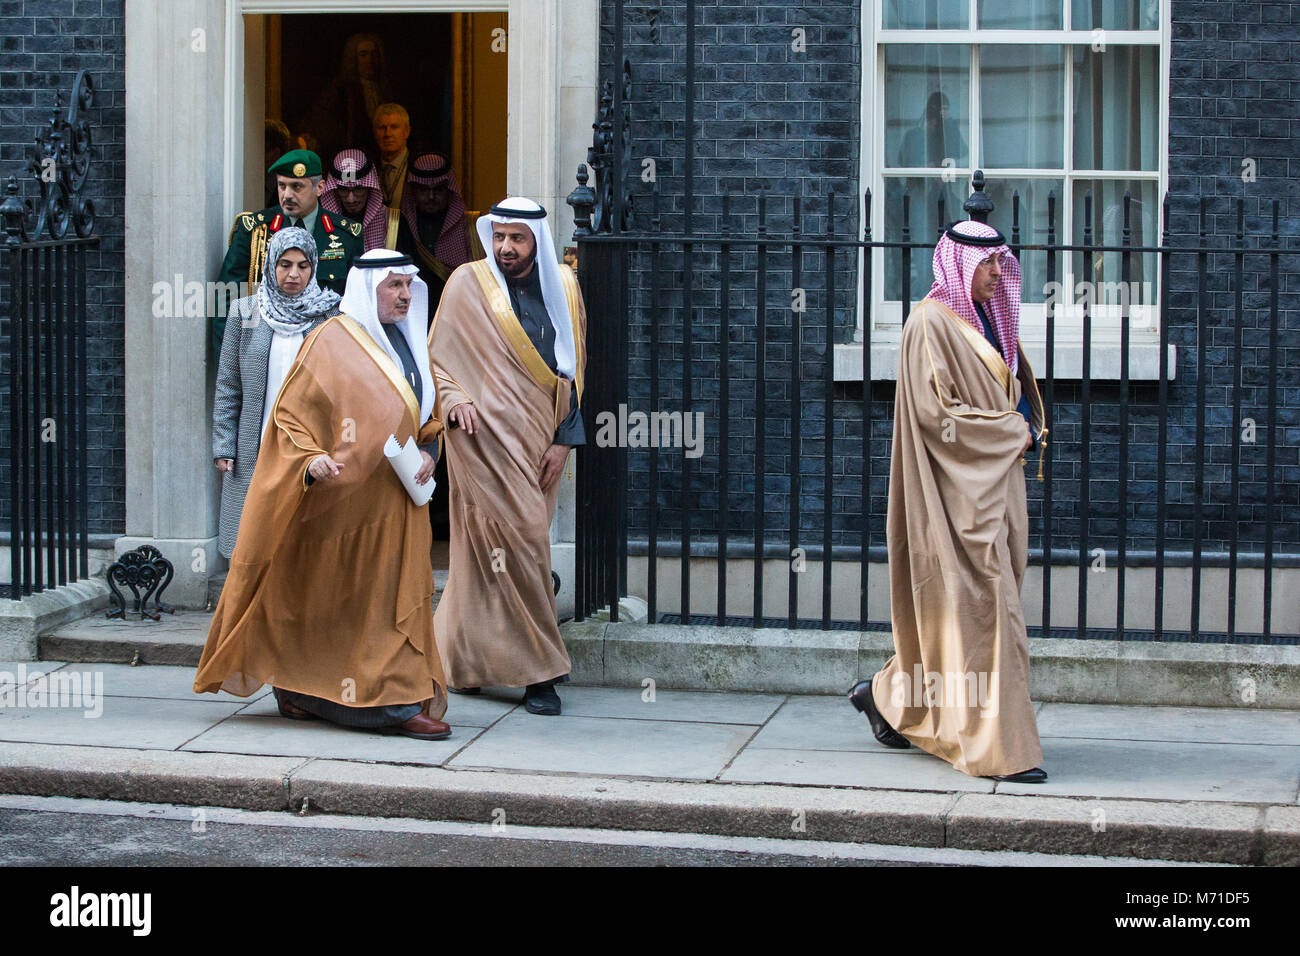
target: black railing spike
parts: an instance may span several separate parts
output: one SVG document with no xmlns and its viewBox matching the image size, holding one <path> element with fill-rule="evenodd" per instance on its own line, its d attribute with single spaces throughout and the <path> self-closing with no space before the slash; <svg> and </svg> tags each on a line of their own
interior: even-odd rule
<svg viewBox="0 0 1300 956">
<path fill-rule="evenodd" d="M 1131 208 L 1132 198 L 1130 192 L 1126 190 L 1123 195 L 1123 216 L 1122 245 L 1131 245 Z"/>
<path fill-rule="evenodd" d="M 571 191 L 566 200 L 573 210 L 575 227 L 573 237 L 589 236 L 593 234 L 591 215 L 597 198 L 594 192 L 588 185 L 589 176 L 586 164 L 580 163 L 577 168 L 576 177 L 578 185 Z"/>
<path fill-rule="evenodd" d="M 795 236 L 801 233 L 801 196 L 794 196 L 792 202 L 792 229 Z"/>
<path fill-rule="evenodd" d="M 1047 202 L 1048 234 L 1048 245 L 1055 244 L 1055 224 L 1056 204 L 1057 198 L 1054 190 L 1049 190 Z"/>
<path fill-rule="evenodd" d="M 3 220 L 8 243 L 17 244 L 21 242 L 23 221 L 25 212 L 23 204 L 18 196 L 19 188 L 16 176 L 12 175 L 8 179 L 6 190 L 6 198 L 0 206 L 0 216 Z"/>
<path fill-rule="evenodd" d="M 1012 198 L 1012 229 L 1011 244 L 1018 247 L 1020 244 L 1020 198 L 1018 190 L 1014 190 Z"/>
<path fill-rule="evenodd" d="M 937 204 L 937 235 L 941 236 L 948 224 L 946 218 L 946 196 L 941 192 L 938 197 Z"/>
<path fill-rule="evenodd" d="M 1244 197 L 1237 197 L 1237 239 L 1244 241 L 1245 237 L 1244 214 Z"/>
<path fill-rule="evenodd" d="M 1162 204 L 1162 244 L 1168 245 L 1170 224 L 1169 222 L 1170 200 L 1169 192 L 1166 191 Z"/>
<path fill-rule="evenodd" d="M 870 187 L 864 191 L 863 232 L 864 241 L 871 241 L 872 233 L 871 217 L 872 207 L 872 193 Z"/>
<path fill-rule="evenodd" d="M 1272 217 L 1271 240 L 1276 244 L 1279 240 L 1279 199 L 1275 197 L 1272 201 Z"/>
<path fill-rule="evenodd" d="M 983 170 L 977 168 L 973 174 L 971 182 L 973 191 L 962 206 L 970 220 L 986 223 L 995 206 L 984 191 L 986 182 Z"/>
<path fill-rule="evenodd" d="M 834 236 L 834 205 L 836 196 L 835 191 L 832 189 L 827 192 L 827 213 L 826 232 L 828 236 Z"/>
<path fill-rule="evenodd" d="M 766 201 L 767 197 L 766 192 L 760 192 L 758 198 L 758 233 L 765 236 L 767 232 L 767 216 Z"/>
<path fill-rule="evenodd" d="M 910 242 L 910 194 L 905 190 L 902 196 L 902 220 L 901 233 L 903 242 Z"/>
</svg>

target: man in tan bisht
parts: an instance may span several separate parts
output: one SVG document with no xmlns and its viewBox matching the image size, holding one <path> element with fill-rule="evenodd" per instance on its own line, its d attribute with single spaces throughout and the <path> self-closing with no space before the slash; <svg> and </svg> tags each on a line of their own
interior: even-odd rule
<svg viewBox="0 0 1300 956">
<path fill-rule="evenodd" d="M 194 690 L 249 696 L 265 683 L 273 684 L 281 715 L 303 720 L 321 717 L 336 723 L 428 740 L 450 737 L 450 727 L 439 719 L 446 711 L 445 681 L 433 634 L 430 524 L 424 506 L 417 507 L 386 459 L 385 442 L 393 435 L 401 445 L 411 437 L 422 447 L 417 482 L 424 483 L 433 473 L 441 422 L 432 416 L 436 394 L 427 354 L 427 294 L 409 258 L 379 248 L 354 261 L 338 314 L 307 335 L 276 398 L 243 510 L 240 532 L 195 680 Z"/>
<path fill-rule="evenodd" d="M 914 744 L 968 774 L 1035 784 L 1046 780 L 1029 685 L 1030 659 L 1019 593 L 1027 562 L 1028 524 L 1023 456 L 1038 442 L 1041 459 L 1047 433 L 1042 399 L 1019 342 L 1020 268 L 997 229 L 969 220 L 949 228 L 939 240 L 933 257 L 934 286 L 905 322 L 900 348 L 887 521 L 887 534 L 895 653 L 873 680 L 860 682 L 848 694 L 855 707 L 866 714 L 878 741 L 893 748 Z"/>
<path fill-rule="evenodd" d="M 566 681 L 572 664 L 559 634 L 551 567 L 549 527 L 555 510 L 559 479 L 571 447 L 586 443 L 579 407 L 585 364 L 585 308 L 573 272 L 558 262 L 543 207 L 529 199 L 509 198 L 476 222 L 488 258 L 459 266 L 448 279 L 428 340 L 438 388 L 440 417 L 449 424 L 446 438 L 451 530 L 449 579 L 436 611 L 437 642 L 451 689 L 473 694 L 486 685 L 525 687 L 524 705 L 531 714 L 558 715 L 562 706 L 553 684 Z"/>
</svg>

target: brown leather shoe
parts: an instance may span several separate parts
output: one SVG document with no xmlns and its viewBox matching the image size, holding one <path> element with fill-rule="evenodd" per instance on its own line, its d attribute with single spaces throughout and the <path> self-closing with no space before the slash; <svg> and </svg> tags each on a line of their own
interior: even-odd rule
<svg viewBox="0 0 1300 956">
<path fill-rule="evenodd" d="M 319 719 L 318 716 L 299 707 L 283 699 L 277 698 L 279 713 L 284 717 L 296 720 L 314 720 Z"/>
<path fill-rule="evenodd" d="M 423 740 L 438 740 L 445 739 L 451 736 L 451 727 L 442 721 L 431 718 L 423 713 L 419 713 L 401 724 L 379 728 L 379 733 L 387 735 L 400 735 Z"/>
</svg>

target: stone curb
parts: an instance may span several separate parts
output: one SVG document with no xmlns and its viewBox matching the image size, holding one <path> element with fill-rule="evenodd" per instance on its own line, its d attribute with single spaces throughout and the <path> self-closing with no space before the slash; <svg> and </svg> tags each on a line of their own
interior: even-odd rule
<svg viewBox="0 0 1300 956">
<path fill-rule="evenodd" d="M 858 681 L 875 673 L 894 652 L 890 633 L 622 623 L 588 620 L 560 625 L 573 662 L 573 679 L 581 683 L 614 686 L 638 686 L 649 677 L 661 688 L 801 694 L 842 694 Z M 1300 646 L 1175 643 L 1030 638 L 1032 695 L 1036 701 L 1073 703 L 1300 709 Z"/>
<path fill-rule="evenodd" d="M 5 599 L 0 602 L 0 659 L 13 660 L 36 660 L 42 634 L 107 607 L 110 599 L 110 591 L 103 577 L 91 577 L 47 591 L 34 593 L 16 601 Z"/>
<path fill-rule="evenodd" d="M 525 825 L 659 831 L 993 851 L 1004 850 L 1162 860 L 1300 866 L 1300 807 L 1196 802 L 1154 801 L 687 782 L 468 770 L 317 759 L 5 743 L 0 744 L 0 792 L 264 810 L 308 809 L 325 813 Z"/>
</svg>

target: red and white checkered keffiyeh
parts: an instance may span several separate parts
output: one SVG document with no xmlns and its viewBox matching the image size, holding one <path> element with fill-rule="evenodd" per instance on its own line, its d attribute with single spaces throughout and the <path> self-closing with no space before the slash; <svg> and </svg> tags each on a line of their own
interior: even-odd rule
<svg viewBox="0 0 1300 956">
<path fill-rule="evenodd" d="M 345 176 L 351 176 L 351 185 L 369 188 L 370 192 L 362 218 L 362 237 L 365 251 L 384 247 L 386 236 L 387 209 L 384 205 L 381 184 L 374 166 L 361 149 L 345 149 L 336 154 L 325 178 L 321 204 L 324 208 L 339 215 L 346 215 L 335 191 L 345 184 Z"/>
<path fill-rule="evenodd" d="M 984 259 L 1001 251 L 1001 277 L 994 295 L 982 305 L 1002 346 L 1003 357 L 1014 376 L 1018 371 L 1018 344 L 1021 292 L 1021 268 L 1007 245 L 968 245 L 953 239 L 945 231 L 936 246 L 933 258 L 934 283 L 927 296 L 947 306 L 983 336 L 984 328 L 971 297 L 972 282 L 976 268 Z M 999 235 L 997 230 L 983 223 L 968 220 L 953 224 L 952 231 L 977 238 L 993 238 Z"/>
<path fill-rule="evenodd" d="M 416 158 L 410 165 L 401 201 L 401 211 L 415 242 L 420 240 L 413 184 L 431 186 L 445 185 L 449 193 L 448 202 L 439 236 L 431 253 L 442 263 L 452 269 L 471 260 L 471 254 L 466 227 L 466 204 L 459 190 L 457 178 L 444 157 L 435 153 L 426 153 Z"/>
</svg>

